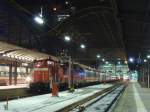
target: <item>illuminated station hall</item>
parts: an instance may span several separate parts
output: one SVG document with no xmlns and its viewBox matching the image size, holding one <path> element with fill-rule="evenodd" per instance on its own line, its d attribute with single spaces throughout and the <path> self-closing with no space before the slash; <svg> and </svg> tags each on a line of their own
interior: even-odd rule
<svg viewBox="0 0 150 112">
<path fill-rule="evenodd" d="M 150 0 L 0 0 L 0 112 L 150 112 L 150 41 L 150 14 Z"/>
</svg>

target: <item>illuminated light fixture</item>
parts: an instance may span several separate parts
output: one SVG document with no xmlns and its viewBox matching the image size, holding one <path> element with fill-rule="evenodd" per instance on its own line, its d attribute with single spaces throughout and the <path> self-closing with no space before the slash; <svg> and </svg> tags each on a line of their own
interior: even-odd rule
<svg viewBox="0 0 150 112">
<path fill-rule="evenodd" d="M 86 46 L 83 44 L 82 44 L 79 46 L 83 49 L 85 49 Z"/>
<path fill-rule="evenodd" d="M 31 61 L 33 60 L 29 58 L 28 60 Z"/>
<path fill-rule="evenodd" d="M 150 55 L 147 55 L 147 58 L 150 59 Z"/>
<path fill-rule="evenodd" d="M 55 7 L 52 9 L 55 11 L 58 9 Z"/>
<path fill-rule="evenodd" d="M 25 58 L 25 60 L 28 60 L 28 58 Z"/>
<path fill-rule="evenodd" d="M 40 64 L 39 63 L 35 66 L 40 67 Z"/>
<path fill-rule="evenodd" d="M 22 56 L 22 60 L 25 60 L 24 56 L 23 58 Z"/>
<path fill-rule="evenodd" d="M 58 21 L 62 21 L 68 18 L 69 17 L 71 16 L 68 14 L 59 14 L 58 16 L 57 14 Z"/>
<path fill-rule="evenodd" d="M 39 24 L 44 24 L 43 15 L 43 10 L 41 6 L 41 11 L 39 15 L 34 17 L 34 20 Z"/>
<path fill-rule="evenodd" d="M 5 54 L 1 55 L 4 57 L 7 55 Z"/>
<path fill-rule="evenodd" d="M 66 36 L 64 37 L 65 41 L 69 42 L 71 39 L 69 36 Z"/>
<path fill-rule="evenodd" d="M 121 63 L 119 60 L 118 62 L 119 66 Z"/>
<path fill-rule="evenodd" d="M 5 51 L 0 51 L 0 54 L 3 54 L 4 52 Z"/>
<path fill-rule="evenodd" d="M 11 57 L 8 53 L 7 56 L 7 57 Z"/>
<path fill-rule="evenodd" d="M 104 62 L 105 60 L 103 57 L 102 61 Z"/>
<path fill-rule="evenodd" d="M 26 81 L 29 82 L 32 80 L 31 77 L 27 76 L 29 77 L 26 77 Z"/>
<path fill-rule="evenodd" d="M 67 5 L 70 3 L 67 1 L 64 3 Z"/>
<path fill-rule="evenodd" d="M 39 16 L 35 16 L 34 20 L 39 24 L 44 24 L 44 22 L 43 18 Z"/>
<path fill-rule="evenodd" d="M 98 54 L 95 56 L 98 58 L 100 58 L 100 55 Z"/>
<path fill-rule="evenodd" d="M 134 61 L 134 59 L 133 58 L 129 58 L 129 60 L 132 64 Z"/>
<path fill-rule="evenodd" d="M 34 61 L 36 59 L 31 59 L 29 60 Z"/>
<path fill-rule="evenodd" d="M 145 64 L 147 61 L 145 58 L 144 60 Z"/>
<path fill-rule="evenodd" d="M 28 63 L 22 63 L 22 66 L 28 66 Z"/>
<path fill-rule="evenodd" d="M 127 64 L 127 61 L 124 61 L 125 64 Z"/>
<path fill-rule="evenodd" d="M 14 55 L 10 55 L 11 58 L 15 58 L 15 56 Z"/>
<path fill-rule="evenodd" d="M 107 61 L 104 63 L 108 64 L 110 62 Z"/>
<path fill-rule="evenodd" d="M 51 61 L 47 61 L 47 64 L 50 65 L 53 63 Z"/>
<path fill-rule="evenodd" d="M 13 57 L 17 59 L 18 57 L 19 56 L 15 56 Z"/>
</svg>

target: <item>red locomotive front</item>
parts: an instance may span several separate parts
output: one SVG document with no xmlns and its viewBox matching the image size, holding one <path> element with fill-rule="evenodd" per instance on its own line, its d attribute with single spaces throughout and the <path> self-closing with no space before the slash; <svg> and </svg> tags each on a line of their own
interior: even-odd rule
<svg viewBox="0 0 150 112">
<path fill-rule="evenodd" d="M 48 68 L 46 60 L 45 61 L 41 60 L 43 61 L 38 61 L 34 63 L 34 68 L 33 73 L 34 71 L 33 75 L 34 73 L 33 77 L 33 81 L 36 82 L 48 82 L 49 80 Z"/>
</svg>

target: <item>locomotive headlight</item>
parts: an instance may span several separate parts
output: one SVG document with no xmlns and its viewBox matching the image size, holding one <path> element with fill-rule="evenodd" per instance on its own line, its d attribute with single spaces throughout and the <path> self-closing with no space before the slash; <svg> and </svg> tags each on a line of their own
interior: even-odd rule
<svg viewBox="0 0 150 112">
<path fill-rule="evenodd" d="M 29 82 L 32 80 L 31 77 L 27 76 L 29 77 L 26 77 L 26 81 Z"/>
</svg>

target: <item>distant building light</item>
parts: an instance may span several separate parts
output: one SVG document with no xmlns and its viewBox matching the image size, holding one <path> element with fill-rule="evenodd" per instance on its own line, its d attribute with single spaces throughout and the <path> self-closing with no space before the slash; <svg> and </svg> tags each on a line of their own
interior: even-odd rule
<svg viewBox="0 0 150 112">
<path fill-rule="evenodd" d="M 43 18 L 39 16 L 35 16 L 34 20 L 39 24 L 43 24 L 44 22 Z"/>
</svg>

